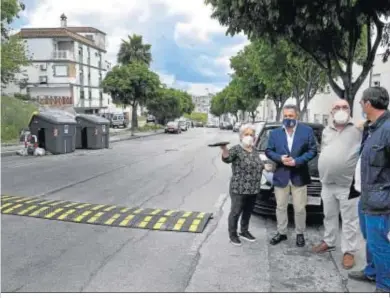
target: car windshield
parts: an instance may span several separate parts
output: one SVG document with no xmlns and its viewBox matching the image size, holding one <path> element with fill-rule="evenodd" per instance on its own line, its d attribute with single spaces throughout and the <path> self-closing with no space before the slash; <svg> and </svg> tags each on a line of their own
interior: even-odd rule
<svg viewBox="0 0 390 298">
<path fill-rule="evenodd" d="M 174 122 L 168 122 L 167 125 L 170 126 L 174 126 L 177 124 Z"/>
<path fill-rule="evenodd" d="M 272 130 L 278 128 L 276 127 L 265 127 L 262 131 L 260 137 L 259 143 L 258 143 L 257 147 L 259 151 L 265 151 L 267 147 L 270 133 Z M 322 135 L 322 128 L 320 127 L 312 127 L 314 131 L 316 139 L 318 151 L 320 148 L 321 141 Z M 264 125 L 265 124 L 261 125 L 264 126 Z"/>
</svg>

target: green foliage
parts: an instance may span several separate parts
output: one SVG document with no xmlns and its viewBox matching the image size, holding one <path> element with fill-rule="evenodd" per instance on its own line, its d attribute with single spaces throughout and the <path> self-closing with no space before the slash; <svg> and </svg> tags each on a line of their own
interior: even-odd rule
<svg viewBox="0 0 390 298">
<path fill-rule="evenodd" d="M 18 142 L 19 134 L 22 129 L 27 127 L 31 118 L 33 112 L 37 111 L 37 106 L 29 102 L 26 102 L 16 98 L 6 96 L 2 96 L 1 101 L 1 141 L 4 142 L 14 141 Z"/>
<path fill-rule="evenodd" d="M 16 35 L 10 37 L 9 33 L 11 29 L 9 26 L 15 18 L 18 18 L 18 13 L 24 9 L 24 5 L 16 0 L 2 0 L 1 3 L 2 8 L 1 11 L 1 80 L 2 86 L 6 86 L 10 82 L 15 79 L 15 75 L 21 72 L 21 67 L 29 65 L 29 62 L 26 53 L 27 52 L 25 42 Z"/>
<path fill-rule="evenodd" d="M 155 96 L 149 100 L 147 102 L 146 106 L 150 114 L 154 115 L 159 123 L 164 124 L 168 121 L 176 118 L 182 116 L 182 109 L 183 105 L 181 102 L 181 98 L 179 94 L 179 91 L 172 88 L 160 88 Z"/>
<path fill-rule="evenodd" d="M 159 130 L 164 128 L 165 127 L 159 124 L 152 124 L 148 123 L 146 124 L 145 125 L 138 128 L 137 131 L 142 132 L 154 131 Z"/>
<path fill-rule="evenodd" d="M 184 117 L 193 121 L 200 122 L 205 123 L 203 124 L 207 123 L 208 119 L 208 117 L 207 113 L 192 112 L 191 114 L 184 114 Z"/>
<path fill-rule="evenodd" d="M 379 19 L 379 15 L 390 16 L 390 2 L 381 0 L 376 1 L 366 0 L 344 1 L 346 0 L 324 1 L 317 0 L 297 1 L 273 0 L 205 0 L 206 4 L 211 4 L 213 8 L 213 17 L 219 20 L 221 24 L 228 27 L 227 33 L 234 35 L 243 32 L 252 40 L 259 38 L 276 42 L 280 38 L 288 40 L 312 57 L 320 67 L 326 71 L 329 82 L 333 89 L 339 96 L 347 99 L 352 106 L 355 94 L 362 84 L 371 68 L 386 25 Z M 361 62 L 363 69 L 354 82 L 352 78 L 352 66 L 355 61 Z M 339 75 L 343 81 L 344 91 L 334 80 Z M 378 34 L 372 44 L 371 40 L 371 34 L 373 27 Z"/>
<path fill-rule="evenodd" d="M 132 36 L 128 35 L 128 40 L 122 40 L 119 51 L 117 55 L 117 62 L 123 64 L 129 64 L 135 62 L 142 62 L 149 66 L 152 61 L 151 46 L 150 44 L 143 44 L 143 36 L 134 34 Z"/>
</svg>

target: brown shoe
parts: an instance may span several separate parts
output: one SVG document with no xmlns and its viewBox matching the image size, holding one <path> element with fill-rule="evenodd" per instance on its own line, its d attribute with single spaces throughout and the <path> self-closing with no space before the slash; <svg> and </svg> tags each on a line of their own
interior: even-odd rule
<svg viewBox="0 0 390 298">
<path fill-rule="evenodd" d="M 321 243 L 313 247 L 312 250 L 315 253 L 324 253 L 326 252 L 335 250 L 335 247 L 333 246 L 329 246 L 323 241 L 321 241 Z"/>
<path fill-rule="evenodd" d="M 352 268 L 355 264 L 354 256 L 353 255 L 349 253 L 345 253 L 343 257 L 343 259 L 342 264 L 344 269 L 348 270 Z"/>
</svg>

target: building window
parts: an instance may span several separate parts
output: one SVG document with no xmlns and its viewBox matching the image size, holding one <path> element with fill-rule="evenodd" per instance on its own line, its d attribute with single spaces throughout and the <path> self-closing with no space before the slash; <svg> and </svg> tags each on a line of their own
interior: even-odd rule
<svg viewBox="0 0 390 298">
<path fill-rule="evenodd" d="M 86 37 L 86 38 L 93 41 L 94 40 L 93 35 L 89 34 L 88 34 L 84 36 Z"/>
<path fill-rule="evenodd" d="M 330 86 L 326 86 L 326 93 L 330 94 L 328 93 L 332 92 L 330 90 Z"/>
<path fill-rule="evenodd" d="M 55 65 L 54 67 L 53 65 L 54 75 L 56 77 L 68 77 L 69 75 L 69 69 L 68 65 Z"/>
<path fill-rule="evenodd" d="M 320 114 L 314 114 L 314 123 L 320 123 L 321 122 L 321 118 L 320 120 L 321 116 Z"/>
<path fill-rule="evenodd" d="M 47 84 L 47 76 L 39 76 L 39 83 L 42 84 Z"/>
<path fill-rule="evenodd" d="M 85 94 L 83 90 L 81 90 L 80 93 L 80 99 L 85 99 Z"/>
<path fill-rule="evenodd" d="M 90 89 L 88 92 L 88 98 L 91 99 L 92 99 L 92 93 Z"/>
<path fill-rule="evenodd" d="M 328 115 L 323 115 L 323 121 L 322 121 L 324 126 L 327 126 L 328 125 L 328 121 L 329 117 Z"/>
</svg>

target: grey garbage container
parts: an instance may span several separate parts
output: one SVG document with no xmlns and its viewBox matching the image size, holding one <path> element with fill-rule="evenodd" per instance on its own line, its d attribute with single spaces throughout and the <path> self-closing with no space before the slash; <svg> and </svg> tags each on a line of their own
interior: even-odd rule
<svg viewBox="0 0 390 298">
<path fill-rule="evenodd" d="M 76 142 L 76 149 L 98 149 L 109 148 L 109 133 L 110 121 L 107 119 L 99 116 L 88 114 L 80 114 L 76 116 L 77 125 Z"/>
<path fill-rule="evenodd" d="M 38 140 L 38 146 L 53 154 L 62 154 L 74 152 L 76 143 L 76 127 L 77 123 L 74 116 L 59 110 L 46 110 L 41 112 L 37 112 L 33 114 L 29 124 L 31 134 L 36 135 Z"/>
</svg>

